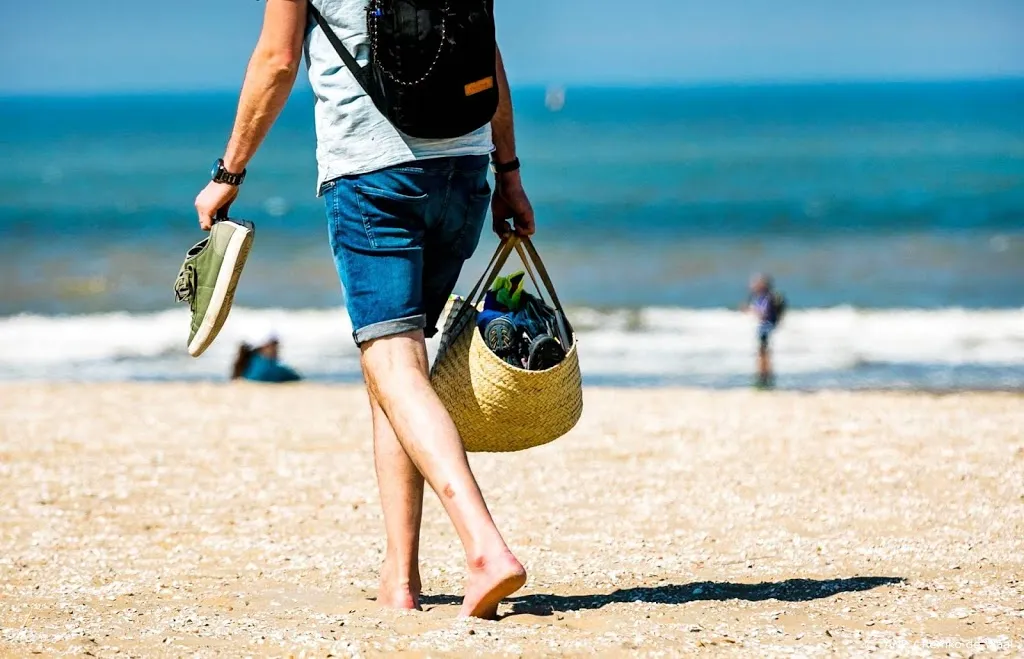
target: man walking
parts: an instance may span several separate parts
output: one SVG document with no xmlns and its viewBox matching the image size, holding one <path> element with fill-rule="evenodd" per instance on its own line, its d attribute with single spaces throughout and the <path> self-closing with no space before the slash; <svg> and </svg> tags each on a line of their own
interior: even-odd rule
<svg viewBox="0 0 1024 659">
<path fill-rule="evenodd" d="M 389 607 L 419 608 L 420 582 L 418 555 L 424 481 L 437 493 L 465 548 L 468 573 L 461 616 L 494 617 L 499 601 L 524 585 L 527 574 L 498 531 L 470 468 L 458 431 L 430 385 L 424 337 L 434 335 L 439 317 L 465 262 L 476 249 L 488 208 L 492 210 L 496 233 L 533 234 L 533 211 L 521 184 L 516 156 L 511 103 L 500 52 L 494 48 L 495 76 L 466 86 L 466 96 L 497 87 L 500 101 L 490 123 L 465 135 L 444 139 L 419 139 L 403 134 L 387 119 L 340 58 L 327 33 L 313 23 L 306 0 L 267 0 L 262 32 L 247 70 L 231 139 L 210 183 L 195 200 L 201 226 L 206 231 L 236 198 L 246 167 L 289 97 L 305 49 L 316 106 L 318 189 L 326 202 L 330 240 L 358 346 L 372 411 L 374 454 L 388 545 L 380 579 L 379 602 Z M 368 0 L 312 0 L 323 21 L 362 66 L 369 57 Z M 486 178 L 489 153 L 497 182 L 493 198 Z M 423 71 L 434 64 L 426 60 L 415 64 Z M 383 16 L 378 3 L 370 16 Z"/>
</svg>

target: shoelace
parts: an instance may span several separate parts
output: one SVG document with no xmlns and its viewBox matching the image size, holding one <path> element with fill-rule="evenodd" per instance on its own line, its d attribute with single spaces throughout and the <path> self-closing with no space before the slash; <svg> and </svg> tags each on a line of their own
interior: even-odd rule
<svg viewBox="0 0 1024 659">
<path fill-rule="evenodd" d="M 191 308 L 194 312 L 195 301 L 196 281 L 196 271 L 193 263 L 185 263 L 182 268 L 175 283 L 174 289 L 176 301 L 182 303 L 188 302 Z"/>
</svg>

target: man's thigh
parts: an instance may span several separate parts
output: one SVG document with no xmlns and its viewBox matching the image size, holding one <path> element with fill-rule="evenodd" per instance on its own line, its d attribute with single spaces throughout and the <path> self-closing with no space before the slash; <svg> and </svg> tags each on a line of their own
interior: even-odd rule
<svg viewBox="0 0 1024 659">
<path fill-rule="evenodd" d="M 423 301 L 424 240 L 431 189 L 429 178 L 391 169 L 336 180 L 326 186 L 325 197 L 327 206 L 329 235 L 337 269 L 345 291 L 346 305 L 357 344 L 383 337 L 423 329 L 426 316 Z"/>
</svg>

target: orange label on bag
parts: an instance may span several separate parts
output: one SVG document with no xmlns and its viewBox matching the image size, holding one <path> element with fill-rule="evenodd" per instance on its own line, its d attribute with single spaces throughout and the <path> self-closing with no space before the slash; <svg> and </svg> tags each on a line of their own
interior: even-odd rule
<svg viewBox="0 0 1024 659">
<path fill-rule="evenodd" d="M 485 91 L 492 89 L 494 86 L 494 79 L 492 75 L 483 79 L 465 85 L 465 94 L 467 97 Z"/>
</svg>

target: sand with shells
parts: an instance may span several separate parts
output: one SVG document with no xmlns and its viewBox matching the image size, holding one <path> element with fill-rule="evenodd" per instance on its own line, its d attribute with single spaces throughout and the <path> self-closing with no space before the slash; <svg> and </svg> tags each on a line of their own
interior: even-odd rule
<svg viewBox="0 0 1024 659">
<path fill-rule="evenodd" d="M 549 446 L 514 455 L 476 455 L 473 463 L 496 518 L 531 574 L 526 589 L 502 606 L 500 622 L 455 620 L 463 573 L 458 544 L 434 496 L 428 497 L 423 540 L 424 613 L 380 611 L 371 599 L 383 546 L 363 392 L 353 388 L 303 385 L 275 387 L 167 384 L 7 385 L 0 387 L 0 656 L 180 657 L 187 656 L 516 655 L 688 655 L 697 650 L 733 656 L 1019 656 L 1024 654 L 1024 396 L 1009 394 L 952 395 L 588 390 L 584 420 L 571 435 Z"/>
</svg>

